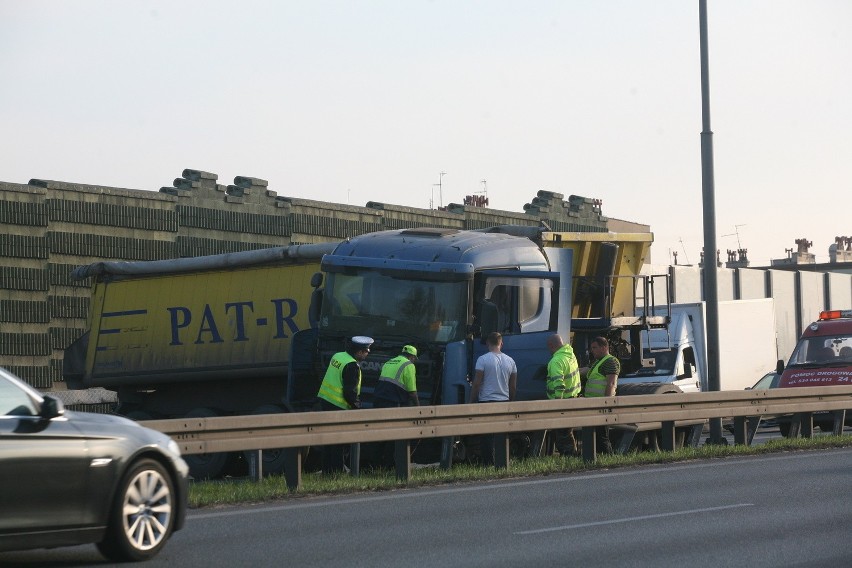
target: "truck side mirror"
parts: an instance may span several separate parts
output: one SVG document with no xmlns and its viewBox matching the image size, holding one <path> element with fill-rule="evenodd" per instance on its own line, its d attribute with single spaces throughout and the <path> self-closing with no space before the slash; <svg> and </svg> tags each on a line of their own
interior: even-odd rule
<svg viewBox="0 0 852 568">
<path fill-rule="evenodd" d="M 776 372 L 779 374 L 783 373 L 784 368 L 784 364 L 783 360 L 779 359 L 776 364 Z"/>
<path fill-rule="evenodd" d="M 310 302 L 308 310 L 308 314 L 309 324 L 311 328 L 317 328 L 318 326 L 322 303 L 322 291 L 320 288 L 323 282 L 324 276 L 320 271 L 312 275 L 310 283 L 314 289 L 310 296 Z"/>
</svg>

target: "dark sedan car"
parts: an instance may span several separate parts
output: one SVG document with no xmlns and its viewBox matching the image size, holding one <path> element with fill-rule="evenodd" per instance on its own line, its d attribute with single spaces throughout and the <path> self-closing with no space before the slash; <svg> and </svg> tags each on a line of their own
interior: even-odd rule
<svg viewBox="0 0 852 568">
<path fill-rule="evenodd" d="M 58 399 L 40 393 L 4 369 L 0 368 L 0 551 L 18 550 L 95 543 L 102 554 L 114 561 L 137 561 L 151 558 L 161 550 L 173 532 L 182 528 L 186 516 L 188 485 L 188 467 L 181 457 L 177 444 L 166 435 L 123 418 L 111 415 L 66 411 Z"/>
</svg>

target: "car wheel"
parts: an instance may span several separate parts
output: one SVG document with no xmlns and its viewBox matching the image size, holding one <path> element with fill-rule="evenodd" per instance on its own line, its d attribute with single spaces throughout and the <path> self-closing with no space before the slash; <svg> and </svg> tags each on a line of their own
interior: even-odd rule
<svg viewBox="0 0 852 568">
<path fill-rule="evenodd" d="M 160 463 L 152 459 L 142 459 L 129 469 L 120 483 L 110 513 L 105 539 L 97 545 L 102 554 L 111 560 L 119 562 L 147 560 L 156 555 L 163 547 L 172 533 L 175 517 L 175 488 L 170 475 Z"/>
</svg>

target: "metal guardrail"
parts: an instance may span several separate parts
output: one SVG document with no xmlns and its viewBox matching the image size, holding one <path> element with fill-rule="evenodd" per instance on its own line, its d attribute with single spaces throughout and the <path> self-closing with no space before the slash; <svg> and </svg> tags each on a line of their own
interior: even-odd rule
<svg viewBox="0 0 852 568">
<path fill-rule="evenodd" d="M 841 411 L 852 408 L 852 386 L 846 387 L 808 387 L 785 389 L 643 395 L 613 397 L 414 407 L 333 412 L 320 412 L 178 419 L 146 421 L 145 425 L 170 435 L 180 446 L 183 454 L 195 454 L 280 448 L 291 449 L 287 466 L 288 483 L 293 487 L 299 486 L 301 474 L 300 447 L 397 441 L 397 475 L 406 479 L 410 471 L 410 460 L 399 461 L 407 455 L 408 440 L 434 438 L 450 440 L 454 437 L 487 434 L 507 434 L 555 429 L 602 426 L 638 426 L 660 423 L 665 449 L 673 449 L 675 427 L 703 422 L 711 418 L 733 418 L 735 426 L 735 440 L 739 443 L 749 443 L 748 418 L 794 414 L 804 436 L 810 436 L 813 430 L 812 413 L 822 411 Z M 595 460 L 593 437 L 588 440 L 589 427 L 584 432 L 584 459 Z M 498 445 L 498 466 L 508 467 L 507 441 Z"/>
</svg>

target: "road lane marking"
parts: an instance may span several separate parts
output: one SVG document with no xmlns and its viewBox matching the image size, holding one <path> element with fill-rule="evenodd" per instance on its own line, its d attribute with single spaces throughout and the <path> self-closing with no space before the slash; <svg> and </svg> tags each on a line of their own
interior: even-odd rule
<svg viewBox="0 0 852 568">
<path fill-rule="evenodd" d="M 755 506 L 751 503 L 742 503 L 723 506 L 688 510 L 625 518 L 561 526 L 515 532 L 516 535 L 525 535 L 536 534 L 582 528 L 632 522 L 653 519 L 718 511 L 746 507 Z"/>
</svg>

